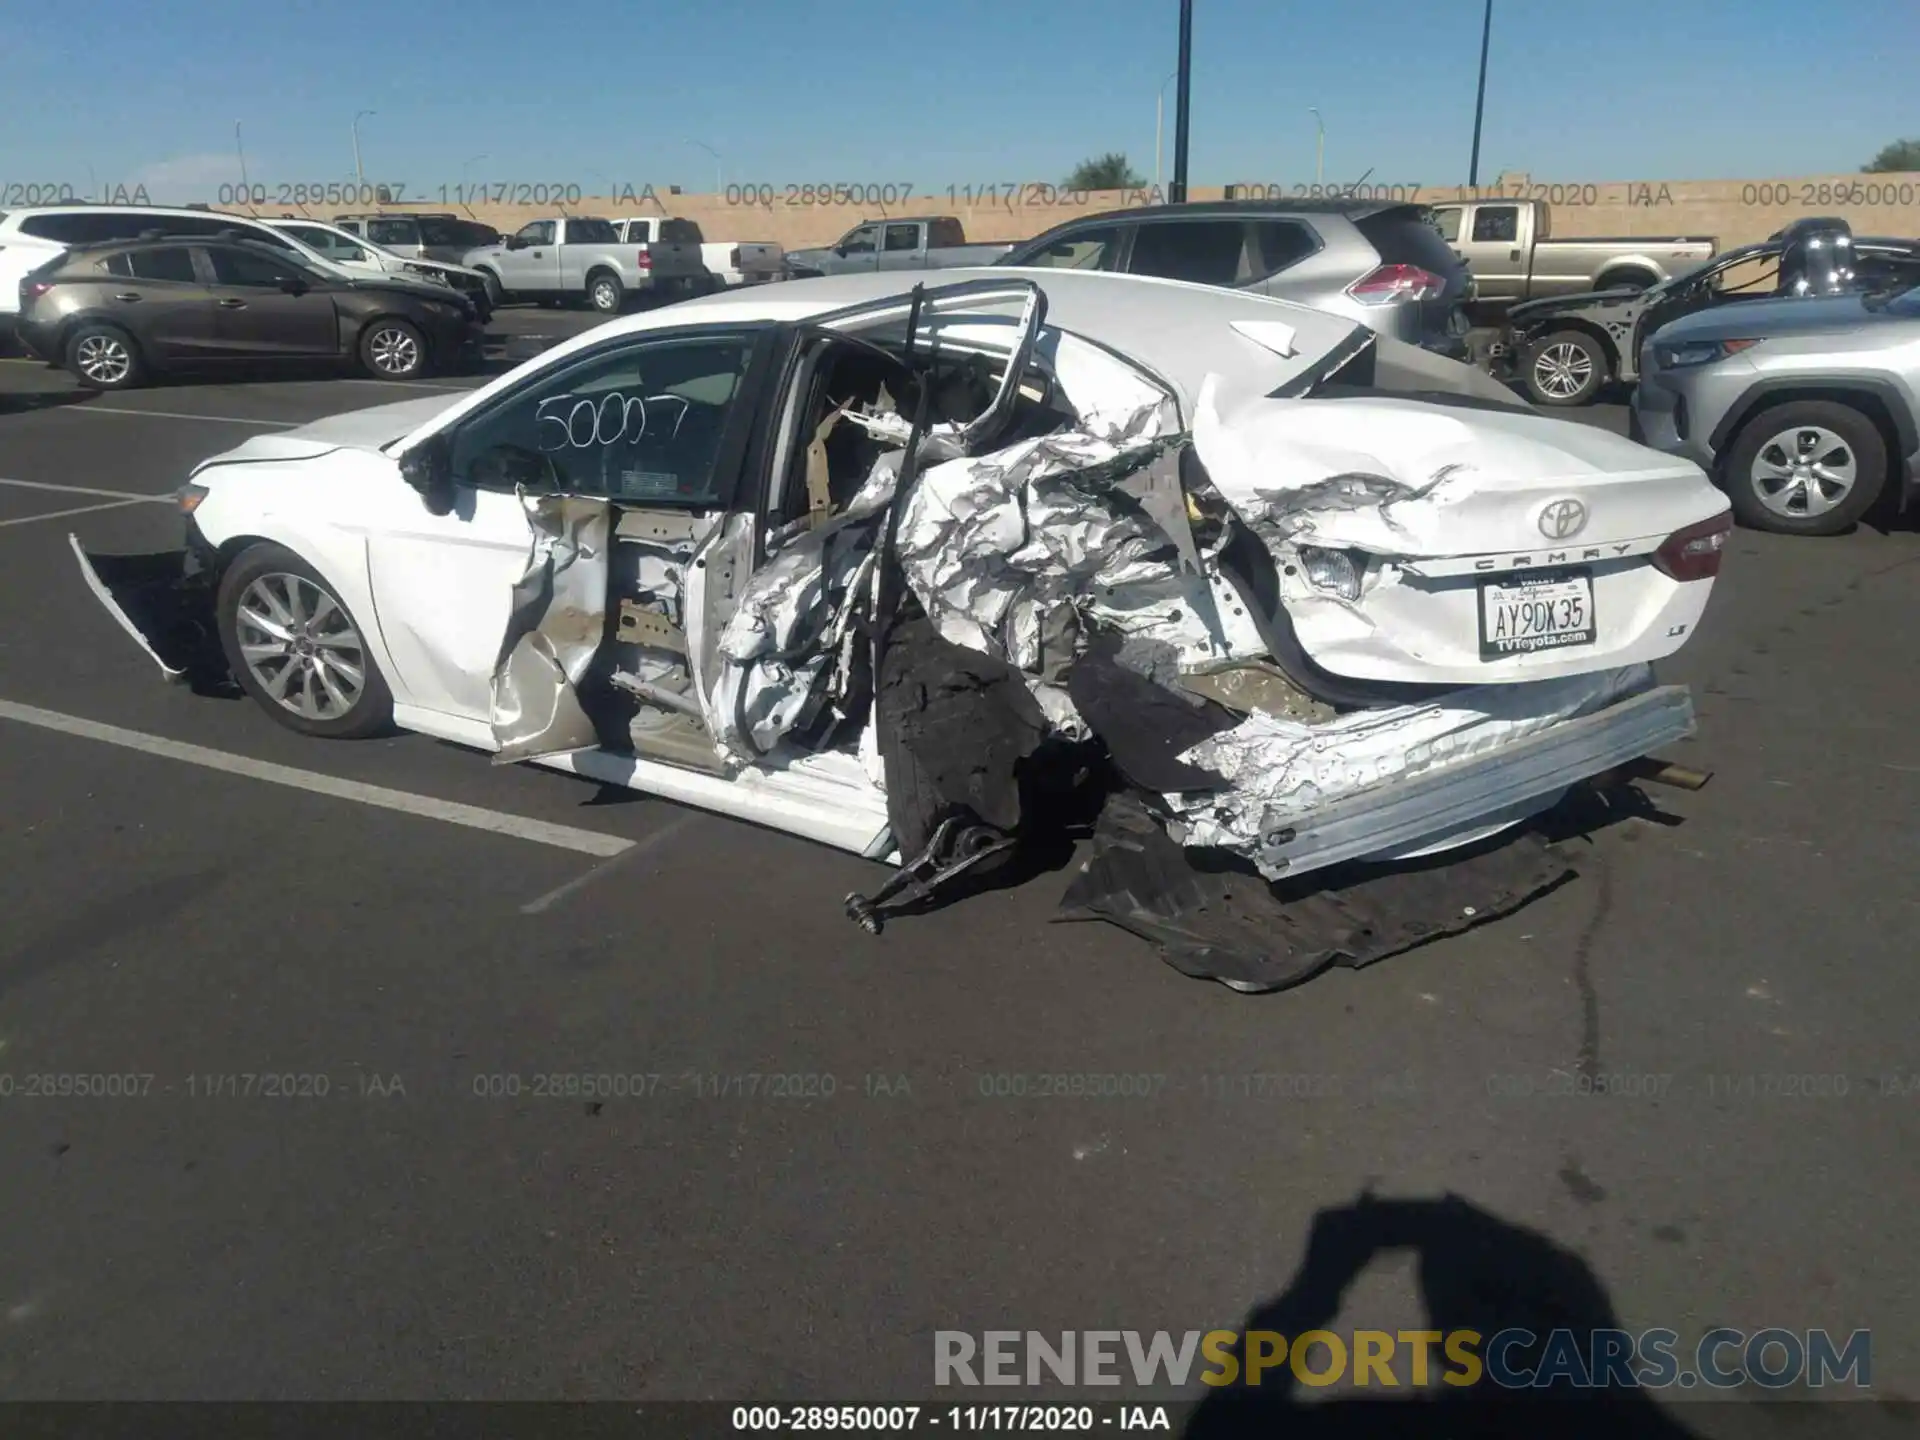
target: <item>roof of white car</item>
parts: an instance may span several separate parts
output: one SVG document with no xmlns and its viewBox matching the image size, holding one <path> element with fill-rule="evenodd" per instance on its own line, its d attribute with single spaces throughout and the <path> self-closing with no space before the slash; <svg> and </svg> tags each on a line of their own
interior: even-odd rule
<svg viewBox="0 0 1920 1440">
<path fill-rule="evenodd" d="M 945 269 L 929 272 L 869 272 L 743 287 L 654 309 L 592 328 L 541 354 L 542 364 L 625 335 L 728 322 L 804 322 L 867 303 L 908 295 L 916 283 L 932 288 L 971 282 L 1034 281 L 1047 298 L 1047 325 L 1073 332 L 1156 370 L 1191 402 L 1209 372 L 1233 372 L 1246 384 L 1269 390 L 1288 381 L 1315 358 L 1333 351 L 1362 327 L 1349 319 L 1258 294 L 1162 279 L 1086 271 L 995 266 Z"/>
</svg>

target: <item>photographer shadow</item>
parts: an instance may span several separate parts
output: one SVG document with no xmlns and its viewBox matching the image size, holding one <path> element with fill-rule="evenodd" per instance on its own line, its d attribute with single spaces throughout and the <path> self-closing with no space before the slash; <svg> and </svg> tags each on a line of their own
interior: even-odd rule
<svg viewBox="0 0 1920 1440">
<path fill-rule="evenodd" d="M 1478 1331 L 1482 1358 L 1486 1342 L 1501 1330 L 1520 1327 L 1543 1338 L 1556 1329 L 1569 1329 L 1585 1341 L 1592 1330 L 1620 1328 L 1606 1291 L 1587 1263 L 1536 1231 L 1510 1224 L 1458 1197 L 1381 1201 L 1364 1194 L 1353 1203 L 1319 1211 L 1312 1224 L 1306 1258 L 1286 1290 L 1252 1312 L 1241 1332 L 1274 1331 L 1291 1341 L 1307 1331 L 1332 1328 L 1347 1288 L 1372 1261 L 1387 1251 L 1415 1251 L 1429 1331 Z M 1184 1432 L 1188 1440 L 1255 1435 L 1487 1437 L 1491 1440 L 1590 1440 L 1694 1440 L 1694 1432 L 1678 1423 L 1642 1390 L 1625 1388 L 1543 1392 L 1501 1389 L 1484 1376 L 1472 1387 L 1440 1384 L 1365 1397 L 1304 1400 L 1289 1364 L 1264 1370 L 1257 1388 L 1240 1381 L 1203 1399 Z M 1434 1346 L 1429 1374 L 1457 1370 Z M 1403 1361 L 1393 1366 L 1404 1387 L 1408 1372 Z M 1325 1369 L 1325 1351 L 1317 1351 L 1315 1369 Z"/>
</svg>

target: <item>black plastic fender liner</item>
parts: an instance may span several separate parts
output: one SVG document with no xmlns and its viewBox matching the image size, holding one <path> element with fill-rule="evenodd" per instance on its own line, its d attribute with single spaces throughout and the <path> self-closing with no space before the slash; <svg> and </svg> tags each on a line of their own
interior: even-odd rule
<svg viewBox="0 0 1920 1440">
<path fill-rule="evenodd" d="M 1169 837 L 1147 799 L 1134 791 L 1111 796 L 1097 824 L 1092 851 L 1062 897 L 1056 921 L 1105 920 L 1154 943 L 1167 964 L 1194 978 L 1212 979 L 1244 992 L 1273 992 L 1301 984 L 1335 963 L 1357 968 L 1514 912 L 1574 876 L 1577 870 L 1536 829 L 1509 832 L 1471 848 L 1389 866 L 1354 864 L 1319 873 L 1298 887 L 1275 886 L 1216 852 L 1187 850 Z"/>
</svg>

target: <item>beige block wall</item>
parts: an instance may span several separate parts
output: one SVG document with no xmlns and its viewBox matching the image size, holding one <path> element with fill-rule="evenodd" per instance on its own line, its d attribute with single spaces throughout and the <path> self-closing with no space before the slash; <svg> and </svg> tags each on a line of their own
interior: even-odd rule
<svg viewBox="0 0 1920 1440">
<path fill-rule="evenodd" d="M 1549 202 L 1553 235 L 1562 238 L 1603 235 L 1695 235 L 1716 237 L 1723 249 L 1760 239 L 1802 216 L 1838 214 L 1861 235 L 1920 236 L 1920 172 L 1889 175 L 1850 174 L 1751 180 L 1696 180 L 1577 182 L 1510 173 L 1478 190 L 1478 198 L 1532 198 Z M 864 220 L 896 215 L 952 214 L 961 218 L 971 239 L 1000 242 L 1023 239 L 1068 219 L 1162 200 L 1156 192 L 1094 192 L 1066 196 L 1053 185 L 1031 185 L 986 196 L 953 189 L 913 194 L 893 204 L 816 204 L 782 186 L 769 204 L 730 202 L 727 195 L 678 195 L 652 190 L 612 198 L 587 196 L 576 204 L 560 207 L 477 203 L 467 206 L 426 203 L 388 208 L 457 211 L 509 233 L 529 220 L 558 212 L 609 217 L 666 213 L 693 219 L 712 241 L 776 241 L 789 248 L 828 244 Z M 1360 193 L 1434 204 L 1476 198 L 1466 187 L 1363 186 Z M 1223 199 L 1223 187 L 1193 187 L 1189 195 L 1194 201 Z M 1294 184 L 1270 187 L 1276 196 L 1293 197 L 1318 188 Z M 306 212 L 323 220 L 347 206 L 315 206 Z M 262 206 L 257 213 L 276 215 L 302 207 Z"/>
</svg>

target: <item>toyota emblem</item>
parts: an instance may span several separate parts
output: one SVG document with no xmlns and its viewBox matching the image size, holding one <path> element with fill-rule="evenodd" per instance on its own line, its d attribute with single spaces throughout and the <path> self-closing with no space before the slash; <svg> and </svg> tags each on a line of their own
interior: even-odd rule
<svg viewBox="0 0 1920 1440">
<path fill-rule="evenodd" d="M 1549 539 L 1562 540 L 1578 534 L 1585 526 L 1587 519 L 1587 508 L 1582 502 L 1568 497 L 1549 502 L 1542 510 L 1537 523 L 1542 534 Z"/>
</svg>

